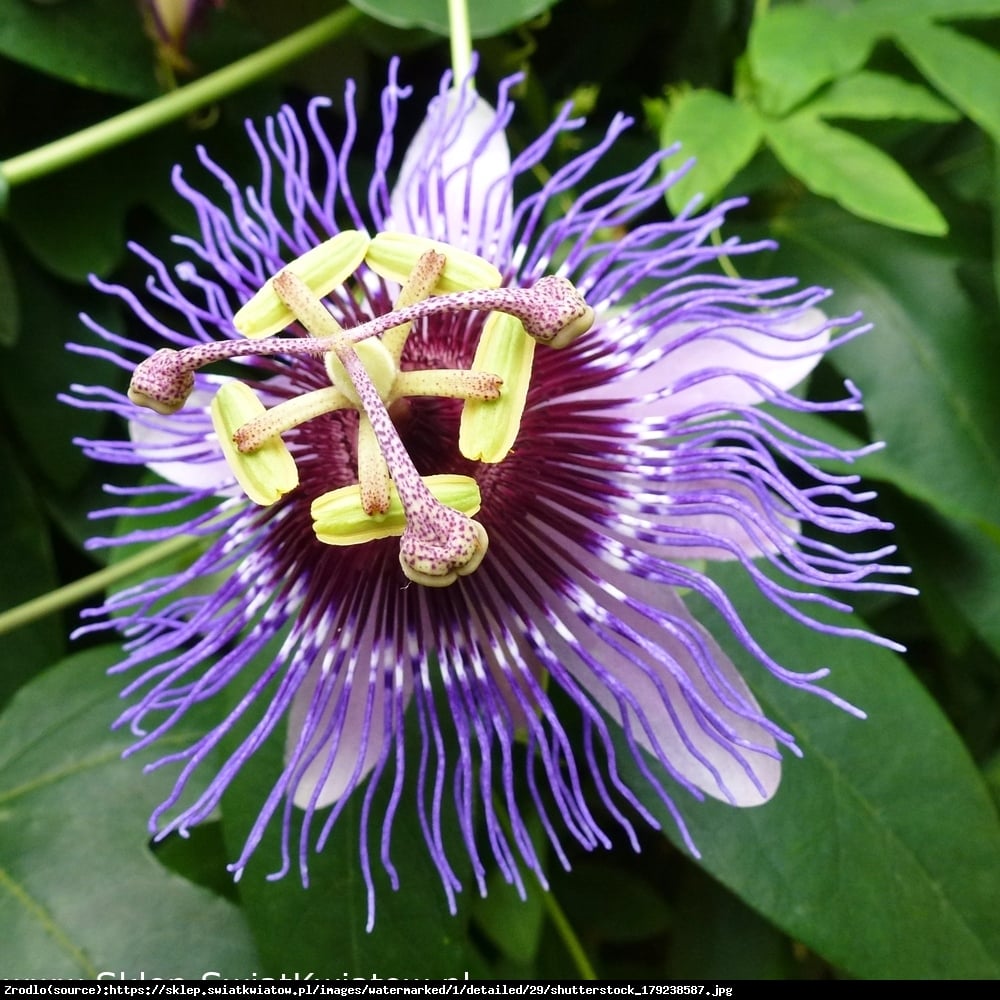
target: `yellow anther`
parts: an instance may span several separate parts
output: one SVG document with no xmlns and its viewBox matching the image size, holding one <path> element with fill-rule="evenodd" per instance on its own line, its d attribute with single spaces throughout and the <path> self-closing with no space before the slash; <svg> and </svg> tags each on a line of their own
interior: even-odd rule
<svg viewBox="0 0 1000 1000">
<path fill-rule="evenodd" d="M 340 233 L 287 264 L 281 269 L 291 272 L 303 280 L 313 293 L 321 298 L 346 281 L 357 269 L 364 260 L 371 241 L 367 234 L 352 229 Z M 266 337 L 283 330 L 295 320 L 296 316 L 279 297 L 272 286 L 272 279 L 268 281 L 236 314 L 233 321 L 236 328 L 244 336 L 255 339 Z"/>
<path fill-rule="evenodd" d="M 535 340 L 526 333 L 522 324 L 517 318 L 504 313 L 495 312 L 490 314 L 484 326 L 472 366 L 472 371 L 494 373 L 503 380 L 498 398 L 491 400 L 470 399 L 464 404 L 459 431 L 459 450 L 467 458 L 488 463 L 502 462 L 513 446 L 519 430 L 531 377 Z"/>
<path fill-rule="evenodd" d="M 498 288 L 503 278 L 497 268 L 482 258 L 458 248 L 422 237 L 401 233 L 381 232 L 373 238 L 365 256 L 365 261 L 374 272 L 386 279 L 405 285 L 423 254 L 430 250 L 446 256 L 446 263 L 434 287 L 436 295 L 476 289 Z"/>
<path fill-rule="evenodd" d="M 377 337 L 355 343 L 352 348 L 361 361 L 383 401 L 388 400 L 396 378 L 398 370 L 395 360 L 389 351 Z M 328 375 L 336 388 L 348 398 L 356 407 L 360 405 L 360 399 L 343 363 L 331 352 L 324 359 Z"/>
<path fill-rule="evenodd" d="M 268 408 L 264 414 L 239 427 L 232 437 L 240 452 L 246 453 L 256 451 L 269 439 L 325 414 L 350 407 L 353 403 L 337 389 L 331 386 L 298 395 Z"/>
<path fill-rule="evenodd" d="M 234 436 L 241 427 L 265 414 L 266 408 L 245 383 L 232 380 L 222 385 L 211 403 L 211 417 L 226 461 L 249 498 L 261 506 L 269 506 L 298 485 L 299 479 L 295 463 L 280 437 L 271 437 L 256 450 L 249 453 L 240 452 L 234 442 Z"/>
<path fill-rule="evenodd" d="M 311 508 L 316 536 L 322 542 L 333 545 L 355 545 L 382 538 L 402 535 L 407 523 L 400 498 L 395 487 L 391 485 L 388 509 L 382 514 L 370 515 L 365 512 L 359 484 L 354 484 L 324 494 L 313 501 Z M 442 504 L 469 516 L 476 514 L 481 507 L 481 495 L 476 481 L 469 477 L 458 475 L 433 475 L 422 478 L 432 495 Z"/>
</svg>

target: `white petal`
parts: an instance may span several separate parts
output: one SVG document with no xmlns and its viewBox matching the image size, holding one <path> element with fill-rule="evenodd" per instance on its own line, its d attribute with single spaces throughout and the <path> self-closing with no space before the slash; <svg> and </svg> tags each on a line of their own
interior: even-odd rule
<svg viewBox="0 0 1000 1000">
<path fill-rule="evenodd" d="M 334 803 L 364 780 L 378 761 L 386 740 L 386 683 L 380 669 L 369 670 L 365 664 L 359 662 L 347 696 L 346 714 L 341 722 L 334 722 L 336 714 L 345 710 L 341 702 L 344 697 L 346 670 L 333 682 L 333 692 L 326 700 L 317 726 L 315 716 L 319 710 L 318 697 L 326 697 L 330 681 L 316 688 L 322 672 L 318 664 L 314 667 L 306 681 L 295 695 L 289 714 L 286 741 L 286 761 L 294 756 L 312 758 L 302 773 L 294 794 L 294 803 L 301 808 L 308 808 L 319 782 L 323 782 L 315 807 L 323 808 Z M 307 747 L 299 747 L 306 724 L 311 726 L 313 735 Z M 398 695 L 408 702 L 410 689 Z M 329 771 L 324 780 L 323 775 L 329 765 Z"/>
<path fill-rule="evenodd" d="M 733 663 L 668 588 L 650 585 L 646 596 L 697 633 L 700 645 L 712 659 L 716 687 L 729 689 L 724 703 L 686 645 L 619 600 L 607 613 L 659 648 L 660 665 L 652 665 L 648 654 L 629 647 L 626 639 L 612 647 L 595 636 L 595 644 L 587 643 L 588 650 L 601 662 L 605 672 L 628 691 L 634 703 L 623 710 L 606 680 L 572 656 L 564 661 L 577 679 L 612 717 L 627 723 L 638 744 L 665 761 L 684 779 L 713 797 L 740 807 L 757 806 L 772 798 L 780 782 L 781 764 L 774 735 L 755 719 L 764 717 L 759 705 Z M 733 736 L 711 729 L 711 719 L 717 719 Z M 733 742 L 734 737 L 750 745 L 741 747 Z"/>
<path fill-rule="evenodd" d="M 581 394 L 581 399 L 623 399 L 619 414 L 632 419 L 681 415 L 701 407 L 725 409 L 762 402 L 764 385 L 787 392 L 804 380 L 821 360 L 830 341 L 831 330 L 824 312 L 812 307 L 782 323 L 772 324 L 778 336 L 733 323 L 713 327 L 710 323 L 678 322 L 667 326 L 650 339 L 639 363 L 617 378 Z M 627 332 L 621 328 L 622 313 L 609 316 L 608 337 L 613 340 Z M 749 381 L 740 374 L 753 377 Z"/>
<path fill-rule="evenodd" d="M 427 114 L 405 154 L 398 179 L 390 197 L 390 213 L 384 228 L 432 238 L 487 256 L 506 234 L 512 217 L 512 198 L 509 183 L 511 154 L 502 128 L 498 128 L 496 111 L 488 102 L 469 90 L 452 90 L 432 102 Z"/>
<path fill-rule="evenodd" d="M 668 496 L 664 496 L 663 523 L 668 544 L 657 547 L 657 554 L 662 558 L 674 560 L 728 560 L 736 558 L 735 549 L 755 558 L 779 550 L 775 540 L 762 530 L 751 535 L 745 526 L 748 522 L 752 529 L 758 523 L 786 537 L 795 536 L 798 531 L 798 521 L 766 509 L 757 495 L 747 487 L 732 480 L 706 479 L 671 483 Z M 685 513 L 685 496 L 694 493 L 714 497 L 718 503 L 733 510 L 733 515 L 722 512 Z M 670 531 L 677 531 L 688 540 L 696 536 L 704 536 L 696 545 L 669 544 Z M 711 539 L 719 539 L 720 544 L 714 546 Z M 779 525 L 771 523 L 777 516 Z"/>
<path fill-rule="evenodd" d="M 217 444 L 209 409 L 215 390 L 198 387 L 194 390 L 182 410 L 172 415 L 160 415 L 145 409 L 127 425 L 135 453 L 149 469 L 169 482 L 196 490 L 210 489 L 219 494 L 234 495 L 240 491 L 234 485 L 233 476 Z"/>
<path fill-rule="evenodd" d="M 655 407 L 658 414 L 677 414 L 707 405 L 721 407 L 756 404 L 765 398 L 756 380 L 780 390 L 792 389 L 807 377 L 823 357 L 831 336 L 826 317 L 820 310 L 813 308 L 773 327 L 783 336 L 773 336 L 736 324 L 718 327 L 685 341 L 688 336 L 702 325 L 691 322 L 672 324 L 659 338 L 666 353 L 661 364 L 670 372 L 670 383 L 680 387 Z M 755 377 L 749 381 L 740 375 Z"/>
</svg>

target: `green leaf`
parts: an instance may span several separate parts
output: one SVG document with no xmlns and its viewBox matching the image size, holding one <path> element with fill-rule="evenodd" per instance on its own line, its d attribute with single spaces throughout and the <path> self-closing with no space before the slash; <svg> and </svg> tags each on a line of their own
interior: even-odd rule
<svg viewBox="0 0 1000 1000">
<path fill-rule="evenodd" d="M 992 143 L 990 148 L 992 153 L 992 164 L 991 193 L 993 246 L 992 263 L 993 282 L 996 296 L 1000 301 L 1000 143 Z"/>
<path fill-rule="evenodd" d="M 793 952 L 793 943 L 781 932 L 695 866 L 691 864 L 683 873 L 678 886 L 677 911 L 671 936 L 671 946 L 664 978 L 685 980 L 710 978 L 752 980 L 801 979 L 803 971 Z"/>
<path fill-rule="evenodd" d="M 873 332 L 835 350 L 829 359 L 864 391 L 867 416 L 874 438 L 888 442 L 887 460 L 908 472 L 912 483 L 946 515 L 989 527 L 995 535 L 1000 529 L 1000 405 L 995 340 L 973 309 L 956 275 L 957 260 L 945 246 L 869 226 L 848 218 L 813 214 L 782 220 L 781 239 L 801 278 L 836 288 L 835 311 L 844 315 L 860 308 L 874 325 Z"/>
<path fill-rule="evenodd" d="M 670 924 L 669 907 L 650 880 L 621 867 L 595 858 L 585 860 L 571 871 L 558 876 L 557 894 L 569 920 L 585 940 L 598 940 L 617 943 L 634 943 L 666 932 Z M 600 901 L 600 906 L 594 907 L 594 901 Z"/>
<path fill-rule="evenodd" d="M 0 54 L 82 87 L 140 99 L 152 98 L 157 93 L 152 42 L 145 36 L 137 4 L 122 4 L 121 0 L 74 0 L 57 4 L 25 2 L 21 0 L 0 0 Z"/>
<path fill-rule="evenodd" d="M 257 969 L 257 956 L 239 911 L 231 904 L 167 871 L 149 851 L 146 821 L 152 807 L 171 789 L 171 778 L 163 773 L 143 775 L 141 761 L 120 758 L 131 737 L 108 728 L 120 709 L 118 693 L 122 681 L 106 676 L 106 668 L 122 656 L 117 649 L 104 647 L 72 656 L 27 686 L 7 708 L 0 731 L 0 891 L 6 978 L 93 978 L 105 971 L 128 976 L 200 978 L 206 971 L 244 979 Z"/>
<path fill-rule="evenodd" d="M 1000 576 L 1000 542 L 974 526 L 962 522 L 928 518 L 921 526 L 925 531 L 911 540 L 908 550 L 913 552 L 914 568 L 920 572 L 922 578 L 932 580 L 935 588 L 945 594 L 955 610 L 972 628 L 977 635 L 1000 658 L 1000 589 L 995 585 Z M 991 720 L 990 731 L 994 729 L 995 714 Z"/>
<path fill-rule="evenodd" d="M 947 223 L 936 207 L 897 163 L 873 145 L 848 132 L 832 127 L 806 111 L 780 121 L 769 121 L 766 126 L 768 142 L 782 164 L 815 193 L 832 198 L 853 214 L 885 225 L 929 235 L 944 235 L 947 231 Z"/>
<path fill-rule="evenodd" d="M 103 157 L 38 181 L 19 190 L 12 200 L 9 213 L 10 225 L 36 259 L 55 275 L 73 282 L 85 282 L 90 274 L 107 275 L 123 257 L 125 250 L 124 219 L 127 206 L 122 197 L 122 174 L 115 178 L 108 168 L 108 159 Z"/>
<path fill-rule="evenodd" d="M 836 80 L 814 100 L 809 103 L 806 110 L 812 115 L 827 118 L 884 119 L 913 119 L 936 122 L 953 121 L 960 117 L 954 108 L 937 98 L 923 86 L 907 82 L 891 75 L 868 71 L 861 71 L 853 75 Z"/>
<path fill-rule="evenodd" d="M 819 6 L 788 5 L 774 8 L 765 15 L 755 18 L 750 32 L 747 52 L 751 73 L 758 86 L 758 104 L 765 113 L 778 116 L 786 114 L 824 83 L 857 70 L 867 59 L 877 35 L 872 25 L 858 18 L 836 13 Z"/>
<path fill-rule="evenodd" d="M 969 624 L 984 642 L 1000 657 L 1000 591 L 992 582 L 1000 578 L 1000 540 L 956 511 L 953 486 L 945 479 L 923 477 L 895 461 L 897 449 L 894 445 L 865 456 L 849 467 L 867 482 L 876 481 L 890 483 L 903 493 L 926 504 L 931 510 L 919 513 L 907 512 L 908 521 L 918 520 L 918 527 L 904 526 L 910 543 L 903 546 L 920 579 L 921 596 L 928 604 L 935 599 L 929 591 L 946 592 L 958 614 Z M 780 417 L 794 429 L 845 451 L 860 449 L 865 443 L 818 414 L 783 412 Z M 819 462 L 822 467 L 845 471 L 844 463 Z"/>
<path fill-rule="evenodd" d="M 526 899 L 522 899 L 515 888 L 507 883 L 499 869 L 494 866 L 486 872 L 487 894 L 472 901 L 471 908 L 473 919 L 478 929 L 500 952 L 505 958 L 520 968 L 534 973 L 533 965 L 538 953 L 546 920 L 546 893 L 534 879 L 529 880 Z M 548 845 L 544 830 L 537 815 L 527 817 L 526 824 L 533 844 L 540 858 L 546 856 Z"/>
<path fill-rule="evenodd" d="M 170 166 L 189 153 L 194 140 L 187 127 L 174 125 L 144 139 L 91 158 L 18 188 L 12 197 L 8 213 L 11 227 L 33 255 L 51 272 L 72 282 L 86 282 L 92 274 L 107 276 L 125 257 L 125 221 L 128 210 L 143 203 L 159 207 L 160 201 L 179 202 L 170 182 Z M 221 127 L 213 132 L 213 148 L 217 148 L 227 136 Z"/>
<path fill-rule="evenodd" d="M 20 333 L 20 312 L 18 290 L 10 266 L 8 258 L 4 245 L 0 242 L 0 347 L 9 347 L 15 343 Z"/>
<path fill-rule="evenodd" d="M 533 886 L 526 899 L 522 900 L 514 888 L 504 882 L 498 870 L 494 868 L 487 877 L 487 896 L 475 900 L 472 907 L 477 927 L 507 959 L 524 967 L 533 962 L 537 956 L 545 923 L 545 905 L 543 889 Z"/>
<path fill-rule="evenodd" d="M 731 641 L 727 646 L 753 686 L 768 716 L 793 732 L 805 758 L 786 757 L 782 786 L 773 800 L 763 807 L 739 810 L 716 801 L 680 803 L 706 869 L 758 911 L 833 964 L 858 978 L 956 979 L 1000 977 L 1000 866 L 1000 821 L 973 761 L 945 718 L 898 657 L 878 647 L 818 633 L 803 633 L 803 627 L 768 605 L 738 568 L 726 566 L 713 573 L 771 655 L 788 667 L 805 671 L 829 665 L 834 671 L 826 686 L 869 713 L 866 722 L 854 719 L 823 700 L 786 686 L 747 662 L 748 656 Z M 661 820 L 672 840 L 679 841 L 669 816 L 622 750 L 622 761 L 632 771 L 631 784 Z M 709 624 L 712 617 L 693 601 L 696 617 Z"/>
<path fill-rule="evenodd" d="M 752 109 L 716 92 L 708 90 L 690 90 L 677 95 L 672 100 L 660 134 L 661 145 L 665 148 L 676 142 L 682 143 L 682 155 L 696 157 L 695 167 L 668 190 L 667 199 L 672 212 L 680 212 L 696 194 L 701 194 L 709 201 L 713 200 L 756 152 L 763 134 L 759 118 Z"/>
<path fill-rule="evenodd" d="M 26 255 L 12 259 L 13 272 L 19 288 L 24 335 L 5 354 L 5 362 L 0 368 L 0 397 L 10 418 L 8 437 L 20 451 L 25 466 L 40 471 L 50 484 L 68 492 L 87 472 L 91 464 L 73 441 L 73 437 L 97 435 L 107 419 L 104 414 L 79 410 L 56 404 L 56 394 L 66 391 L 73 382 L 119 386 L 126 374 L 106 362 L 72 353 L 65 347 L 67 340 L 94 341 L 80 323 L 78 316 L 83 309 L 101 321 L 109 322 L 117 307 L 112 301 L 89 290 L 63 285 L 36 267 Z"/>
<path fill-rule="evenodd" d="M 350 0 L 353 6 L 384 23 L 400 28 L 425 28 L 445 36 L 450 34 L 447 0 L 411 0 L 403 6 L 396 0 Z M 495 35 L 527 22 L 552 7 L 558 0 L 469 0 L 468 11 L 472 36 L 477 38 Z"/>
<path fill-rule="evenodd" d="M 12 608 L 54 589 L 58 584 L 47 525 L 32 484 L 7 441 L 0 439 L 0 481 L 3 485 L 0 495 L 0 545 L 6 569 L 0 575 L 0 609 Z M 24 626 L 0 637 L 0 703 L 5 702 L 26 679 L 61 655 L 65 645 L 63 634 L 50 620 Z"/>
<path fill-rule="evenodd" d="M 901 8 L 898 0 L 866 0 L 856 8 L 857 16 L 883 19 L 897 23 L 903 18 L 909 23 L 924 19 L 956 20 L 961 19 L 989 18 L 1000 14 L 1000 0 L 906 0 L 905 8 Z"/>
<path fill-rule="evenodd" d="M 907 25 L 896 31 L 895 36 L 899 45 L 933 84 L 996 140 L 1000 140 L 1000 55 L 982 43 L 945 27 Z"/>
</svg>

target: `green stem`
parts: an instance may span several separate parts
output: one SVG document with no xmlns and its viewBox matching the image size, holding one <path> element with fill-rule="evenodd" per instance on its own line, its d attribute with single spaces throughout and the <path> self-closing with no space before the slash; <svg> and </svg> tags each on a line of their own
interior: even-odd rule
<svg viewBox="0 0 1000 1000">
<path fill-rule="evenodd" d="M 569 921 L 555 897 L 549 890 L 542 893 L 543 904 L 550 919 L 579 973 L 582 980 L 593 981 L 598 979 L 596 971 L 590 962 L 581 943 Z"/>
<path fill-rule="evenodd" d="M 539 889 L 547 915 L 550 919 L 580 975 L 581 979 L 591 981 L 597 980 L 598 976 L 570 922 L 553 893 L 542 885 L 537 873 L 532 872 Z M 492 798 L 495 812 L 508 836 L 512 836 L 511 825 L 505 807 L 495 793 Z"/>
<path fill-rule="evenodd" d="M 97 593 L 137 572 L 156 565 L 197 546 L 203 539 L 191 536 L 180 536 L 146 548 L 135 555 L 121 560 L 86 577 L 13 608 L 0 614 L 0 635 L 9 632 L 61 610 Z"/>
<path fill-rule="evenodd" d="M 735 279 L 742 278 L 728 254 L 722 254 L 717 259 L 721 270 L 728 276 Z M 723 241 L 720 229 L 714 229 L 710 235 L 710 239 L 713 245 L 717 247 L 721 246 Z"/>
<path fill-rule="evenodd" d="M 10 187 L 30 181 L 79 161 L 185 116 L 278 70 L 346 32 L 361 15 L 354 7 L 346 6 L 263 49 L 181 88 L 78 132 L 0 163 L 0 178 Z"/>
<path fill-rule="evenodd" d="M 472 47 L 470 21 L 468 13 L 467 0 L 448 0 L 450 46 L 452 67 L 455 85 L 468 79 L 471 84 Z"/>
</svg>

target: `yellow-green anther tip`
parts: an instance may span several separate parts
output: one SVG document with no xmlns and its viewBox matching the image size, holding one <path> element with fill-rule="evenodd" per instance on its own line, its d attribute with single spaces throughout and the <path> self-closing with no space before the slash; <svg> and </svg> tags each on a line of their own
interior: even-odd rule
<svg viewBox="0 0 1000 1000">
<path fill-rule="evenodd" d="M 211 406 L 212 421 L 228 465 L 249 498 L 260 506 L 270 506 L 297 486 L 299 481 L 297 466 L 280 437 L 275 436 L 250 453 L 240 452 L 232 439 L 240 427 L 266 412 L 266 408 L 247 385 L 234 380 L 223 384 L 213 399 Z"/>
<path fill-rule="evenodd" d="M 497 268 L 482 258 L 467 251 L 426 238 L 403 233 L 380 232 L 372 240 L 365 257 L 366 262 L 373 271 L 385 279 L 404 285 L 423 254 L 430 250 L 445 256 L 446 264 L 434 287 L 436 295 L 476 289 L 499 288 L 503 278 Z"/>
<path fill-rule="evenodd" d="M 352 347 L 364 366 L 372 382 L 383 400 L 388 399 L 398 372 L 395 360 L 382 342 L 377 337 L 358 342 Z M 358 394 L 343 364 L 333 353 L 325 356 L 324 362 L 328 374 L 335 387 L 355 405 L 360 405 Z"/>
<path fill-rule="evenodd" d="M 354 230 L 345 230 L 282 267 L 281 271 L 289 271 L 301 278 L 314 294 L 321 298 L 340 285 L 355 272 L 364 260 L 371 240 L 367 234 Z M 258 339 L 278 333 L 294 322 L 295 316 L 282 301 L 269 280 L 263 286 L 234 316 L 233 323 L 238 332 L 251 339 Z"/>
<path fill-rule="evenodd" d="M 459 435 L 459 449 L 466 459 L 488 463 L 499 463 L 507 457 L 518 435 L 530 383 L 536 341 L 526 333 L 520 320 L 506 313 L 491 313 L 484 326 L 471 370 L 493 373 L 503 379 L 498 398 L 491 400 L 467 399 L 462 412 Z"/>
<path fill-rule="evenodd" d="M 333 545 L 355 545 L 383 538 L 403 535 L 407 523 L 399 495 L 394 486 L 390 486 L 389 506 L 385 513 L 370 515 L 365 512 L 362 504 L 360 484 L 354 484 L 321 495 L 311 505 L 314 531 L 319 541 Z M 432 495 L 441 503 L 470 517 L 481 508 L 481 495 L 475 479 L 462 475 L 440 474 L 422 478 Z"/>
</svg>

